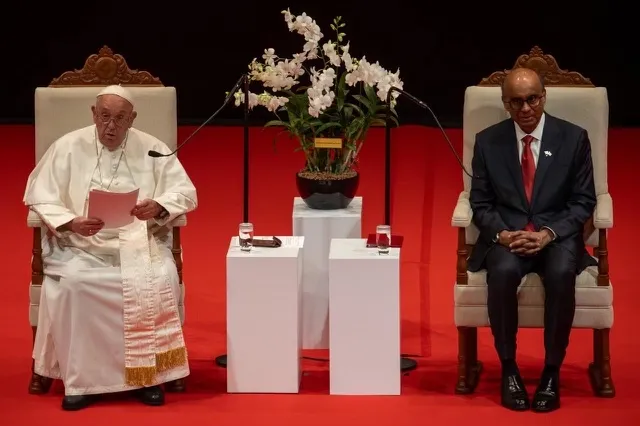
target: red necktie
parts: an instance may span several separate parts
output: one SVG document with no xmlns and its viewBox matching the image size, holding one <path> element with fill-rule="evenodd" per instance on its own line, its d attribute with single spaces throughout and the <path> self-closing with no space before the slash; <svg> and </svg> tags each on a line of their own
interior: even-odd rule
<svg viewBox="0 0 640 426">
<path fill-rule="evenodd" d="M 535 139 L 530 135 L 526 135 L 522 140 L 523 144 L 523 148 L 521 162 L 523 180 L 525 192 L 527 199 L 530 205 L 532 196 L 535 176 L 536 167 L 531 148 L 531 142 Z M 535 231 L 533 224 L 529 223 L 524 229 L 528 231 Z"/>
</svg>

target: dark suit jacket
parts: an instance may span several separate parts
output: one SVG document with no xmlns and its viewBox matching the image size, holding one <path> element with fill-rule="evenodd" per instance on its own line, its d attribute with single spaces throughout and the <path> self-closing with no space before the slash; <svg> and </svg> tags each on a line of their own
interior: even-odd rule
<svg viewBox="0 0 640 426">
<path fill-rule="evenodd" d="M 584 226 L 595 210 L 596 199 L 590 143 L 586 130 L 571 123 L 546 114 L 535 178 L 531 205 L 526 201 L 514 122 L 509 119 L 487 128 L 476 135 L 472 164 L 473 174 L 470 196 L 470 202 L 473 212 L 473 221 L 480 231 L 480 236 L 468 261 L 468 269 L 473 272 L 485 268 L 484 260 L 488 251 L 493 247 L 496 234 L 504 230 L 521 230 L 531 221 L 537 230 L 545 226 L 551 228 L 558 237 L 550 244 L 558 244 L 575 255 L 578 265 L 577 274 L 588 266 L 597 263 L 586 251 L 583 238 Z"/>
</svg>

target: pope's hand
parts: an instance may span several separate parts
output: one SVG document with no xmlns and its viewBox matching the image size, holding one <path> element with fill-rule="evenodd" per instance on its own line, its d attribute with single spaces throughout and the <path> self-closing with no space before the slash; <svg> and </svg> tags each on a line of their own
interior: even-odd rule
<svg viewBox="0 0 640 426">
<path fill-rule="evenodd" d="M 140 220 L 148 220 L 157 217 L 162 212 L 162 208 L 159 203 L 151 199 L 147 199 L 142 201 L 132 210 L 131 214 L 135 216 Z"/>
<path fill-rule="evenodd" d="M 81 217 L 77 217 L 72 220 L 69 225 L 70 230 L 73 232 L 86 237 L 94 235 L 98 232 L 103 228 L 104 224 L 101 219 L 93 218 Z"/>
</svg>

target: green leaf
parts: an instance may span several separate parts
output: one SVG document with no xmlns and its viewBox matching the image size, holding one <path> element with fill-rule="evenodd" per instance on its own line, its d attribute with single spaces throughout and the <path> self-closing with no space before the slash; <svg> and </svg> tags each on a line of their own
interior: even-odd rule
<svg viewBox="0 0 640 426">
<path fill-rule="evenodd" d="M 354 108 L 353 108 L 352 104 L 346 104 L 346 105 L 343 109 L 342 124 L 344 128 L 352 119 L 353 113 Z"/>
<path fill-rule="evenodd" d="M 351 107 L 358 112 L 359 115 L 362 116 L 366 115 L 359 106 L 356 105 L 352 103 L 347 103 L 347 105 Z"/>
<path fill-rule="evenodd" d="M 378 103 L 378 99 L 375 88 L 371 86 L 365 84 L 364 87 L 365 93 L 368 99 L 371 103 L 373 105 L 377 105 Z"/>
<path fill-rule="evenodd" d="M 331 121 L 333 122 L 329 122 L 325 123 L 315 130 L 315 135 L 322 135 L 323 132 L 328 129 L 333 128 L 340 128 L 342 127 L 341 123 Z"/>
<path fill-rule="evenodd" d="M 281 120 L 271 120 L 264 125 L 264 127 L 269 127 L 280 126 L 285 127 L 288 129 L 290 128 L 290 124 L 285 122 Z"/>
<path fill-rule="evenodd" d="M 373 113 L 375 106 L 373 105 L 371 105 L 370 101 L 365 97 L 361 95 L 354 95 L 353 97 L 358 101 L 364 105 L 369 111 L 369 113 Z"/>
<path fill-rule="evenodd" d="M 279 131 L 274 137 L 272 141 L 272 143 L 274 151 L 275 152 L 277 148 L 277 143 L 279 136 L 283 133 L 288 133 L 288 130 L 286 129 Z"/>
</svg>

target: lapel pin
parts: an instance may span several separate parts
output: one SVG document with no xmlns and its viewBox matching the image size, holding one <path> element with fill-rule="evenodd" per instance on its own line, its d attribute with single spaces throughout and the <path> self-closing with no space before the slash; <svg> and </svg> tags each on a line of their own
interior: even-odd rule
<svg viewBox="0 0 640 426">
<path fill-rule="evenodd" d="M 544 154 L 549 157 L 550 156 L 552 156 L 552 153 L 550 151 L 546 150 L 545 152 L 544 150 Z"/>
</svg>

